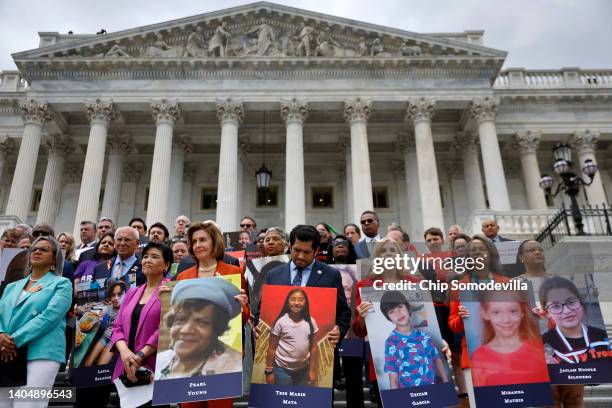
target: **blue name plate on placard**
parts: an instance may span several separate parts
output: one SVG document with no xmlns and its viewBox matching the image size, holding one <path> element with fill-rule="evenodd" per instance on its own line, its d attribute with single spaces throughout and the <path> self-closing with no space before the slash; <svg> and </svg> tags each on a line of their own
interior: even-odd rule
<svg viewBox="0 0 612 408">
<path fill-rule="evenodd" d="M 548 365 L 549 373 L 552 384 L 595 384 L 612 383 L 612 359 L 605 359 L 608 361 L 587 362 L 576 364 L 552 364 Z"/>
<path fill-rule="evenodd" d="M 223 374 L 173 379 L 158 380 L 154 382 L 153 399 L 153 405 L 169 404 L 173 403 L 201 401 L 237 397 L 242 396 L 242 372 Z"/>
<path fill-rule="evenodd" d="M 115 364 L 114 361 L 110 364 L 87 367 L 74 368 L 70 370 L 71 384 L 78 388 L 94 387 L 104 385 L 112 384 L 112 379 L 111 379 Z"/>
<path fill-rule="evenodd" d="M 363 357 L 365 349 L 364 340 L 360 339 L 344 339 L 339 343 L 338 349 L 340 356 L 355 357 Z"/>
<path fill-rule="evenodd" d="M 281 407 L 285 408 L 289 406 L 301 408 L 323 407 L 327 407 L 331 406 L 332 400 L 332 388 L 307 387 L 301 386 L 286 386 L 271 384 L 251 384 L 249 399 L 249 408 L 272 408 Z"/>
<path fill-rule="evenodd" d="M 521 384 L 502 386 L 494 386 L 474 387 L 475 397 L 478 406 L 491 407 L 511 407 L 515 408 L 522 407 L 533 407 L 553 405 L 550 383 L 533 383 L 529 384 Z"/>
<path fill-rule="evenodd" d="M 449 383 L 426 385 L 402 389 L 385 390 L 380 392 L 384 408 L 393 408 L 416 407 L 422 406 L 425 407 L 447 407 L 459 405 L 458 399 L 453 385 L 450 381 Z"/>
</svg>

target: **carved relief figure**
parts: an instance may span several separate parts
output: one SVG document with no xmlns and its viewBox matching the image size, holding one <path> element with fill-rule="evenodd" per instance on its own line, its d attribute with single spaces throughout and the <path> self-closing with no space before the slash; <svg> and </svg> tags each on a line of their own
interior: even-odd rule
<svg viewBox="0 0 612 408">
<path fill-rule="evenodd" d="M 130 56 L 126 51 L 124 47 L 117 44 L 114 44 L 107 52 L 104 57 L 110 57 L 108 58 L 117 57 L 122 57 L 129 58 Z"/>
<path fill-rule="evenodd" d="M 376 56 L 384 52 L 384 47 L 381 42 L 381 38 L 375 38 L 372 42 L 370 48 L 370 56 Z"/>
<path fill-rule="evenodd" d="M 400 54 L 403 56 L 420 56 L 422 53 L 421 47 L 414 45 L 416 46 L 409 46 L 405 40 L 400 47 Z"/>
<path fill-rule="evenodd" d="M 198 26 L 188 37 L 183 55 L 183 56 L 188 57 L 201 57 L 207 55 L 206 44 L 203 33 L 203 30 L 201 26 Z"/>
<path fill-rule="evenodd" d="M 318 55 L 326 57 L 334 57 L 355 56 L 356 52 L 353 50 L 347 50 L 342 47 L 338 42 L 331 37 L 331 28 L 329 27 L 323 31 L 319 33 L 316 40 L 318 44 L 316 50 L 315 55 Z"/>
<path fill-rule="evenodd" d="M 257 42 L 257 55 L 261 56 L 269 54 L 274 48 L 276 40 L 274 30 L 271 26 L 264 22 L 261 23 L 261 24 L 252 28 L 245 33 L 247 35 L 255 33 L 258 33 Z"/>
<path fill-rule="evenodd" d="M 293 38 L 298 44 L 295 50 L 296 56 L 304 56 L 309 57 L 311 52 L 311 42 L 314 29 L 312 27 L 308 26 L 302 21 L 300 24 L 300 31 L 298 35 Z"/>
<path fill-rule="evenodd" d="M 220 25 L 216 29 L 213 35 L 210 40 L 208 49 L 209 53 L 213 56 L 226 57 L 226 48 L 228 44 L 231 37 L 231 33 L 226 29 L 226 22 L 222 21 Z"/>
<path fill-rule="evenodd" d="M 358 56 L 366 56 L 368 52 L 368 49 L 365 37 L 360 37 L 360 39 L 358 45 L 357 52 Z"/>
<path fill-rule="evenodd" d="M 179 47 L 173 47 L 167 44 L 164 40 L 162 34 L 156 34 L 156 41 L 153 46 L 148 47 L 145 52 L 145 55 L 149 57 L 176 57 L 180 56 L 183 52 L 179 52 Z"/>
</svg>

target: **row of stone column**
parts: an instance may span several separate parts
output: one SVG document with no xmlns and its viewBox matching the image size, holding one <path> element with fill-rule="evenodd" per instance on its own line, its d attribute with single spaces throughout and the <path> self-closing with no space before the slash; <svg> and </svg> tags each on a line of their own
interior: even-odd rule
<svg viewBox="0 0 612 408">
<path fill-rule="evenodd" d="M 37 157 L 41 141 L 49 151 L 42 196 L 37 221 L 53 224 L 59 207 L 65 158 L 74 148 L 74 142 L 68 135 L 51 135 L 42 140 L 42 127 L 51 118 L 47 103 L 31 100 L 21 105 L 24 122 L 23 136 L 6 212 L 23 220 L 27 217 Z M 102 214 L 116 220 L 119 214 L 122 170 L 125 156 L 133 150 L 131 139 L 127 134 L 108 135 L 109 126 L 118 113 L 112 100 L 98 100 L 85 106 L 91 125 L 76 214 L 74 230 L 76 234 L 81 220 L 96 220 L 105 158 L 108 146 L 108 165 Z M 411 218 L 411 223 L 422 223 L 424 228 L 444 225 L 431 123 L 435 112 L 435 100 L 427 98 L 416 98 L 408 101 L 405 120 L 413 125 L 413 129 L 403 133 L 396 147 L 404 156 L 409 210 L 413 215 L 419 207 L 420 216 Z M 486 208 L 479 162 L 478 144 L 480 148 L 490 210 L 510 211 L 510 204 L 495 125 L 495 117 L 498 100 L 489 97 L 476 99 L 471 103 L 470 114 L 476 125 L 477 132 L 459 132 L 454 145 L 461 150 L 469 205 L 474 210 Z M 147 223 L 168 222 L 181 211 L 184 158 L 192 149 L 189 137 L 184 135 L 173 136 L 174 127 L 181 114 L 178 101 L 162 100 L 151 104 L 156 126 L 155 142 L 147 209 Z M 341 143 L 345 152 L 349 219 L 357 220 L 362 212 L 373 208 L 367 125 L 371 112 L 372 103 L 369 99 L 356 98 L 344 101 L 344 117 L 351 130 Z M 245 116 L 243 101 L 236 99 L 217 100 L 217 116 L 221 124 L 217 211 L 216 220 L 225 231 L 237 229 L 240 215 L 238 130 Z M 280 101 L 280 114 L 286 125 L 286 155 L 285 228 L 305 222 L 306 207 L 305 192 L 303 126 L 308 117 L 308 102 L 290 97 Z M 546 200 L 538 184 L 540 175 L 536 153 L 540 138 L 540 131 L 521 131 L 514 136 L 520 152 L 529 209 L 546 209 Z M 580 164 L 587 159 L 595 160 L 594 151 L 599 133 L 579 130 L 572 135 L 572 143 L 578 148 Z M 587 191 L 591 203 L 606 203 L 602 180 L 597 176 Z M 0 153 L 0 172 L 6 157 Z M 0 141 L 0 148 L 7 150 L 6 141 Z"/>
</svg>

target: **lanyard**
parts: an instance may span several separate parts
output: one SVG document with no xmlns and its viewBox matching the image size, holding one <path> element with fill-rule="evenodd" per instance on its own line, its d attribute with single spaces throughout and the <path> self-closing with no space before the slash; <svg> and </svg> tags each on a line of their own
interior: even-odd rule
<svg viewBox="0 0 612 408">
<path fill-rule="evenodd" d="M 585 349 L 572 353 L 574 351 L 564 335 L 562 333 L 557 324 L 555 327 L 556 331 L 570 353 L 567 353 L 573 356 L 577 363 L 579 362 L 578 355 L 586 352 L 590 345 L 590 341 L 588 335 L 587 330 L 584 324 L 581 324 L 583 334 L 583 338 L 585 342 Z"/>
</svg>

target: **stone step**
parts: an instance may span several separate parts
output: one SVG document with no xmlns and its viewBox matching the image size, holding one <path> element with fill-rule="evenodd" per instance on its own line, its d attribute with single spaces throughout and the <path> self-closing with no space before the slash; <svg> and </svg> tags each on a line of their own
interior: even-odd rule
<svg viewBox="0 0 612 408">
<path fill-rule="evenodd" d="M 612 384 L 602 384 L 604 385 L 590 386 L 585 386 L 585 408 L 612 408 Z M 346 390 L 338 390 L 334 389 L 334 408 L 348 408 L 345 398 L 346 394 Z M 59 372 L 54 386 L 70 386 L 67 372 Z M 365 408 L 375 408 L 376 404 L 370 401 L 369 389 L 366 387 L 363 388 Z M 235 400 L 234 407 L 248 408 L 248 398 L 246 396 Z M 110 402 L 107 408 L 114 408 L 118 407 L 118 401 L 116 393 L 111 393 Z M 58 403 L 49 405 L 55 408 L 68 408 L 74 405 L 63 403 Z"/>
</svg>

